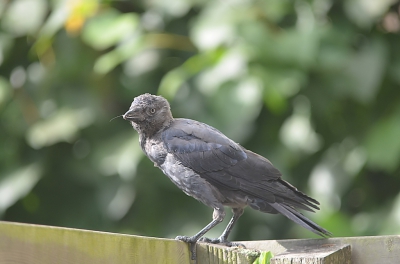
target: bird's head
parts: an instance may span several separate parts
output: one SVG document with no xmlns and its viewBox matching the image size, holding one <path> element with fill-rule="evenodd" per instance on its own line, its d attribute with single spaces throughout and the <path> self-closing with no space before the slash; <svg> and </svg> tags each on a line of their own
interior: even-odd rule
<svg viewBox="0 0 400 264">
<path fill-rule="evenodd" d="M 136 130 L 140 133 L 143 133 L 150 136 L 158 131 L 163 128 L 169 125 L 173 119 L 170 109 L 170 106 L 167 100 L 161 96 L 157 96 L 146 93 L 137 97 L 135 97 L 129 109 L 123 116 L 124 120 L 130 121 L 135 130 Z"/>
</svg>

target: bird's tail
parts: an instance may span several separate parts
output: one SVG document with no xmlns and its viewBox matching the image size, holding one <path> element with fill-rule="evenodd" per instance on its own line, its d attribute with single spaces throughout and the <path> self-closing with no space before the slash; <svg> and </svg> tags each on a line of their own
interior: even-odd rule
<svg viewBox="0 0 400 264">
<path fill-rule="evenodd" d="M 289 205 L 282 203 L 269 203 L 269 205 L 288 218 L 303 227 L 309 230 L 314 233 L 323 237 L 331 237 L 332 235 L 330 232 L 323 228 L 318 225 L 309 219 Z"/>
</svg>

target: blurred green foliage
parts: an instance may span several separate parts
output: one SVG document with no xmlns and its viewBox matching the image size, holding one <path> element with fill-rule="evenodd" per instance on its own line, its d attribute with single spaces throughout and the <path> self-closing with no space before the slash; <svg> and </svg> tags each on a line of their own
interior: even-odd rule
<svg viewBox="0 0 400 264">
<path fill-rule="evenodd" d="M 192 235 L 211 220 L 211 209 L 186 196 L 169 181 L 141 152 L 136 132 L 121 118 L 109 121 L 127 110 L 134 97 L 145 92 L 162 94 L 170 100 L 174 116 L 196 119 L 216 127 L 244 146 L 270 159 L 282 172 L 284 178 L 321 202 L 321 211 L 309 217 L 338 236 L 397 234 L 400 227 L 400 37 L 399 2 L 391 0 L 378 1 L 358 0 L 341 1 L 325 0 L 238 0 L 208 1 L 190 0 L 152 1 L 14 0 L 0 2 L 0 218 L 5 220 L 174 238 L 178 235 Z M 294 238 L 315 236 L 282 217 L 247 210 L 230 238 L 238 240 Z M 218 236 L 225 226 L 226 222 L 210 232 L 209 237 Z"/>
</svg>

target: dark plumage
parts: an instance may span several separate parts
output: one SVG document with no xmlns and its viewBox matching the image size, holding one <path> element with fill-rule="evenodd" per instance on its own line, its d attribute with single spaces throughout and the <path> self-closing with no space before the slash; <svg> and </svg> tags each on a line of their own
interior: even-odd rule
<svg viewBox="0 0 400 264">
<path fill-rule="evenodd" d="M 130 121 L 134 129 L 138 131 L 141 148 L 150 160 L 182 190 L 189 195 L 214 209 L 213 220 L 198 233 L 191 237 L 179 236 L 177 239 L 192 243 L 196 242 L 208 231 L 223 220 L 225 216 L 224 205 L 232 208 L 233 216 L 225 230 L 219 238 L 210 240 L 205 239 L 210 242 L 230 244 L 227 238 L 235 222 L 241 215 L 246 205 L 263 212 L 272 214 L 281 213 L 299 225 L 323 237 L 331 235 L 328 231 L 308 219 L 296 210 L 298 208 L 313 212 L 313 209 L 319 209 L 317 201 L 303 193 L 281 178 L 281 173 L 273 166 L 269 160 L 244 148 L 231 140 L 215 128 L 197 121 L 186 119 L 173 119 L 169 104 L 163 97 L 148 94 L 144 94 L 135 98 L 129 110 L 123 115 L 124 119 Z"/>
</svg>

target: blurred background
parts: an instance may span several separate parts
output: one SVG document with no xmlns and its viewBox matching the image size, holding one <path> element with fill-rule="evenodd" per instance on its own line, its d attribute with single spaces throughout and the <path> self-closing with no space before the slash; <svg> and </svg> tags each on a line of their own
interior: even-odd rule
<svg viewBox="0 0 400 264">
<path fill-rule="evenodd" d="M 321 211 L 308 216 L 337 236 L 351 236 L 400 234 L 400 2 L 392 0 L 352 0 L 344 1 L 322 0 L 152 0 L 144 1 L 56 0 L 2 0 L 0 7 L 0 220 L 12 221 L 171 238 L 180 235 L 193 235 L 211 220 L 212 210 L 183 193 L 142 154 L 136 133 L 129 124 L 121 118 L 111 119 L 124 113 L 135 96 L 146 92 L 163 95 L 170 101 L 174 116 L 194 119 L 210 124 L 247 148 L 270 159 L 288 181 L 321 202 Z M 316 236 L 281 216 L 263 214 L 248 208 L 229 238 L 236 240 L 307 238 Z M 231 215 L 229 211 L 226 221 L 210 232 L 207 237 L 219 236 Z"/>
</svg>

